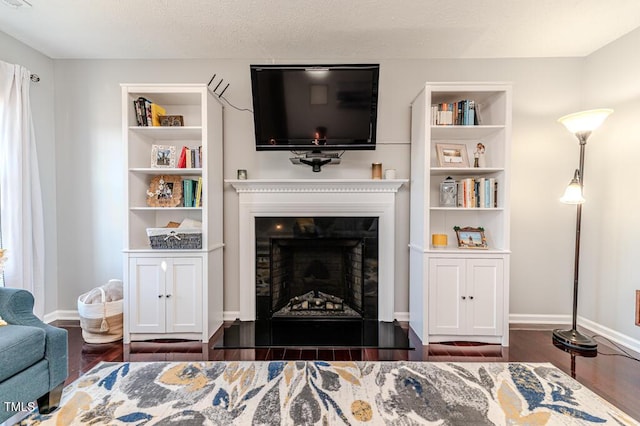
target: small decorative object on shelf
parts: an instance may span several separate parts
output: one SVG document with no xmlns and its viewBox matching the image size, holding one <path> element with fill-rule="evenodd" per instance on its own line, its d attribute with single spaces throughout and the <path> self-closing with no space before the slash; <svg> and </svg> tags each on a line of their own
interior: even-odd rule
<svg viewBox="0 0 640 426">
<path fill-rule="evenodd" d="M 385 171 L 384 178 L 388 180 L 391 180 L 396 179 L 396 169 L 386 169 Z"/>
<path fill-rule="evenodd" d="M 485 147 L 483 143 L 479 142 L 476 147 L 476 149 L 474 153 L 474 168 L 482 168 L 486 167 L 485 154 Z"/>
<path fill-rule="evenodd" d="M 432 244 L 433 248 L 446 248 L 448 244 L 448 236 L 445 234 L 433 234 L 432 237 Z"/>
<path fill-rule="evenodd" d="M 151 156 L 151 168 L 176 168 L 176 146 L 160 145 L 155 145 L 155 143 L 152 147 Z"/>
<path fill-rule="evenodd" d="M 238 169 L 237 172 L 237 179 L 240 180 L 247 180 L 247 170 L 243 169 Z"/>
<path fill-rule="evenodd" d="M 458 242 L 458 248 L 471 249 L 486 249 L 488 248 L 484 232 L 484 228 L 480 227 L 476 228 L 471 227 L 467 227 L 461 228 L 455 225 L 454 229 L 456 233 Z"/>
<path fill-rule="evenodd" d="M 440 207 L 457 207 L 457 183 L 453 178 L 449 176 L 440 184 Z"/>
<path fill-rule="evenodd" d="M 372 163 L 372 179 L 377 180 L 382 179 L 382 164 L 380 163 Z"/>
<path fill-rule="evenodd" d="M 160 175 L 154 177 L 151 181 L 149 189 L 147 191 L 147 204 L 151 207 L 176 207 L 181 204 L 182 192 L 182 178 L 179 176 L 174 176 Z"/>
<path fill-rule="evenodd" d="M 466 145 L 462 144 L 442 144 L 438 143 L 436 146 L 439 167 L 444 167 L 467 168 L 469 167 L 468 155 Z"/>
<path fill-rule="evenodd" d="M 160 126 L 169 127 L 175 127 L 184 126 L 184 120 L 182 115 L 160 115 L 159 117 L 158 115 L 159 124 Z"/>
</svg>

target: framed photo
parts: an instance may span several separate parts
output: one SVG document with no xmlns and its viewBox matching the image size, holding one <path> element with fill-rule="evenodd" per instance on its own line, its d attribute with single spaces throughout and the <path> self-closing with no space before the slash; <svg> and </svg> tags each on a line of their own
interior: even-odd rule
<svg viewBox="0 0 640 426">
<path fill-rule="evenodd" d="M 440 167 L 469 168 L 469 163 L 467 148 L 465 144 L 436 144 L 436 148 L 439 168 Z"/>
<path fill-rule="evenodd" d="M 478 228 L 466 227 L 462 228 L 458 227 L 453 227 L 456 233 L 458 244 L 458 248 L 471 249 L 486 249 L 488 248 L 483 228 Z"/>
<path fill-rule="evenodd" d="M 176 150 L 175 146 L 161 145 L 157 145 L 153 144 L 151 152 L 151 168 L 176 168 Z"/>
<path fill-rule="evenodd" d="M 147 191 L 147 204 L 151 207 L 176 207 L 182 205 L 182 178 L 179 176 L 160 175 L 153 178 Z"/>
<path fill-rule="evenodd" d="M 184 120 L 182 115 L 161 115 L 158 117 L 160 124 L 160 126 L 171 127 L 177 127 L 184 126 Z"/>
</svg>

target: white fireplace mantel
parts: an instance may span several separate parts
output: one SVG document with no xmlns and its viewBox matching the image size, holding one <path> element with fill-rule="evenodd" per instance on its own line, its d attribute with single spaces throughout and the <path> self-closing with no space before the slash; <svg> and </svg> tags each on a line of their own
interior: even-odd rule
<svg viewBox="0 0 640 426">
<path fill-rule="evenodd" d="M 326 216 L 378 217 L 379 234 L 378 239 L 378 314 L 381 321 L 393 321 L 394 305 L 395 231 L 395 194 L 407 180 L 403 179 L 385 180 L 357 179 L 277 179 L 261 180 L 224 180 L 235 188 L 239 195 L 239 242 L 240 320 L 247 321 L 255 320 L 256 275 L 255 277 L 255 217 L 261 217 Z"/>
</svg>

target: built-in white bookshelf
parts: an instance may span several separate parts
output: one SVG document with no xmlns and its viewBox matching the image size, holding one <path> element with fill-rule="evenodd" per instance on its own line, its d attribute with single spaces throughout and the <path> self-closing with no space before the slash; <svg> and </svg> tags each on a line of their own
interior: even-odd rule
<svg viewBox="0 0 640 426">
<path fill-rule="evenodd" d="M 122 107 L 123 139 L 125 146 L 125 196 L 126 213 L 124 243 L 125 299 L 124 341 L 170 338 L 192 339 L 206 342 L 222 324 L 223 296 L 223 208 L 222 130 L 223 120 L 223 106 L 203 84 L 122 84 Z M 146 230 L 150 228 L 161 228 L 185 222 L 199 224 L 201 231 L 201 245 L 183 248 L 161 249 L 152 247 Z M 201 182 L 200 203 L 187 206 L 183 205 L 184 193 L 178 205 L 171 206 L 148 201 L 152 180 L 160 178 L 172 184 L 172 188 L 186 180 Z M 165 115 L 182 116 L 182 126 L 139 125 L 135 101 L 142 97 L 162 107 Z M 198 167 L 177 167 L 182 149 L 201 150 Z M 172 163 L 160 165 L 156 162 L 158 150 L 170 152 Z"/>
<path fill-rule="evenodd" d="M 508 305 L 510 200 L 511 86 L 506 83 L 481 82 L 475 83 L 439 83 L 427 83 L 412 103 L 411 164 L 410 255 L 410 325 L 424 344 L 448 340 L 469 340 L 508 345 Z M 459 183 L 466 181 L 476 190 L 471 196 L 480 197 L 480 188 L 488 188 L 489 182 L 496 184 L 489 189 L 496 196 L 492 205 L 473 203 L 443 206 L 440 201 L 441 183 L 449 177 Z M 461 101 L 471 101 L 475 108 L 475 121 L 465 125 L 435 125 L 432 118 L 432 105 L 454 105 Z M 454 227 L 481 228 L 485 234 L 487 247 L 482 249 L 459 248 Z M 461 159 L 456 159 L 453 168 L 439 156 L 439 152 L 460 154 L 468 163 L 460 165 Z M 448 242 L 445 247 L 431 245 L 433 234 L 445 234 Z M 482 160 L 474 168 L 474 159 L 479 143 L 484 147 Z M 477 187 L 472 186 L 479 182 L 488 186 Z M 482 190 L 484 198 L 489 193 Z"/>
</svg>

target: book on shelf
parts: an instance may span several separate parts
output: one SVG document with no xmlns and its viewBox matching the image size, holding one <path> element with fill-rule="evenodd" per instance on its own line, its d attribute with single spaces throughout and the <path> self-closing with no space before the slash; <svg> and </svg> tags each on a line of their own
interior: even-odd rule
<svg viewBox="0 0 640 426">
<path fill-rule="evenodd" d="M 197 168 L 201 168 L 202 155 L 201 154 L 202 147 L 200 146 L 199 146 L 195 149 L 194 160 L 194 167 Z"/>
<path fill-rule="evenodd" d="M 476 178 L 462 178 L 456 182 L 457 188 L 457 206 L 461 208 L 497 208 L 498 188 L 498 183 L 495 178 L 474 177 Z"/>
<path fill-rule="evenodd" d="M 201 207 L 202 195 L 202 177 L 200 176 L 197 181 L 195 193 L 195 207 Z"/>
<path fill-rule="evenodd" d="M 184 145 L 181 149 L 178 159 L 176 167 L 179 168 L 202 168 L 202 147 L 190 148 Z"/>
<path fill-rule="evenodd" d="M 202 207 L 202 176 L 197 179 L 183 179 L 182 183 L 183 187 L 183 207 Z"/>
<path fill-rule="evenodd" d="M 177 164 L 176 165 L 177 168 L 186 168 L 186 151 L 187 147 L 185 146 L 183 146 L 180 152 L 180 153 Z"/>
<path fill-rule="evenodd" d="M 465 99 L 452 103 L 439 103 L 431 105 L 431 121 L 432 125 L 450 125 L 467 126 L 478 125 L 477 104 L 474 100 Z"/>
<path fill-rule="evenodd" d="M 158 104 L 152 103 L 151 106 L 152 126 L 161 126 L 159 116 L 164 115 L 166 115 L 166 109 Z"/>
<path fill-rule="evenodd" d="M 141 96 L 133 101 L 134 109 L 136 117 L 136 122 L 138 126 L 160 126 L 159 116 L 167 114 L 165 108 L 144 97 Z"/>
</svg>

